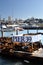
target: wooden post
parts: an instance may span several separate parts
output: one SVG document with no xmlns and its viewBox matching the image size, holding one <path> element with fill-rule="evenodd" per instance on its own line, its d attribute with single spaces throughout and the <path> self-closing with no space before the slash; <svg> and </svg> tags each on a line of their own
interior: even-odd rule
<svg viewBox="0 0 43 65">
<path fill-rule="evenodd" d="M 29 30 L 27 30 L 27 34 L 29 34 Z"/>
<path fill-rule="evenodd" d="M 37 32 L 38 34 L 38 29 Z"/>
<path fill-rule="evenodd" d="M 18 30 L 16 30 L 16 35 L 18 35 Z"/>
<path fill-rule="evenodd" d="M 2 22 L 1 25 L 1 37 L 3 37 L 2 25 Z"/>
<path fill-rule="evenodd" d="M 3 38 L 3 31 L 1 31 L 1 35 Z"/>
</svg>

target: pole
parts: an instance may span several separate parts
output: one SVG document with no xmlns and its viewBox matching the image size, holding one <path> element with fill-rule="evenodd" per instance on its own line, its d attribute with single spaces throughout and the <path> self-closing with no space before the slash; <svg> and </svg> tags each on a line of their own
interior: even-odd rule
<svg viewBox="0 0 43 65">
<path fill-rule="evenodd" d="M 15 27 L 16 35 L 18 35 L 18 32 L 17 27 Z"/>
<path fill-rule="evenodd" d="M 2 25 L 2 21 L 1 24 L 1 37 L 3 37 Z"/>
<path fill-rule="evenodd" d="M 38 34 L 38 29 L 37 32 Z"/>
<path fill-rule="evenodd" d="M 29 34 L 29 30 L 27 30 L 27 34 Z"/>
</svg>

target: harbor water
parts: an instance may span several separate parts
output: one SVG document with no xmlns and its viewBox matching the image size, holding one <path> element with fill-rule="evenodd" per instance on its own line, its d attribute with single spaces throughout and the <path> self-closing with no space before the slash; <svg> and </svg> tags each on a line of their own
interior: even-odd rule
<svg viewBox="0 0 43 65">
<path fill-rule="evenodd" d="M 39 63 L 34 63 L 29 61 L 25 59 L 24 60 L 18 59 L 10 59 L 3 57 L 0 56 L 0 65 L 41 65 L 41 63 L 37 62 Z"/>
<path fill-rule="evenodd" d="M 38 63 L 32 63 L 29 61 L 25 59 L 24 60 L 18 59 L 10 59 L 3 57 L 0 56 L 0 65 L 39 65 L 37 64 L 42 65 Z M 11 36 L 16 35 L 16 34 L 15 30 L 14 32 L 3 32 L 3 36 L 6 37 L 13 37 Z M 24 31 L 18 31 L 19 36 L 21 34 L 27 34 L 27 30 L 22 30 Z M 37 31 L 37 30 L 29 30 L 29 33 L 36 33 Z M 43 36 L 42 34 L 41 39 L 42 45 L 43 43 Z M 39 31 L 37 32 L 42 32 L 43 34 L 43 30 L 38 30 Z M 1 31 L 0 33 L 0 38 L 1 36 Z"/>
</svg>

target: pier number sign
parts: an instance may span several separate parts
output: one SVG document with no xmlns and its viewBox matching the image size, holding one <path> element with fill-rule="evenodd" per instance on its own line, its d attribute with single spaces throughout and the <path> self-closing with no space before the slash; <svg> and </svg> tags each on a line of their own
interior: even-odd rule
<svg viewBox="0 0 43 65">
<path fill-rule="evenodd" d="M 32 41 L 32 37 L 30 36 L 13 36 L 12 41 L 15 42 L 31 42 Z"/>
</svg>

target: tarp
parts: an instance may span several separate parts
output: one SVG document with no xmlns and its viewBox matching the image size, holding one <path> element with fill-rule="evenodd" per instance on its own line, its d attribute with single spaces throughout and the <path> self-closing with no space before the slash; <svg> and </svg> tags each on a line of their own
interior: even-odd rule
<svg viewBox="0 0 43 65">
<path fill-rule="evenodd" d="M 22 36 L 13 36 L 12 39 L 13 42 L 36 42 L 41 40 L 41 34 L 37 34 L 39 35 L 34 35 Z"/>
</svg>

